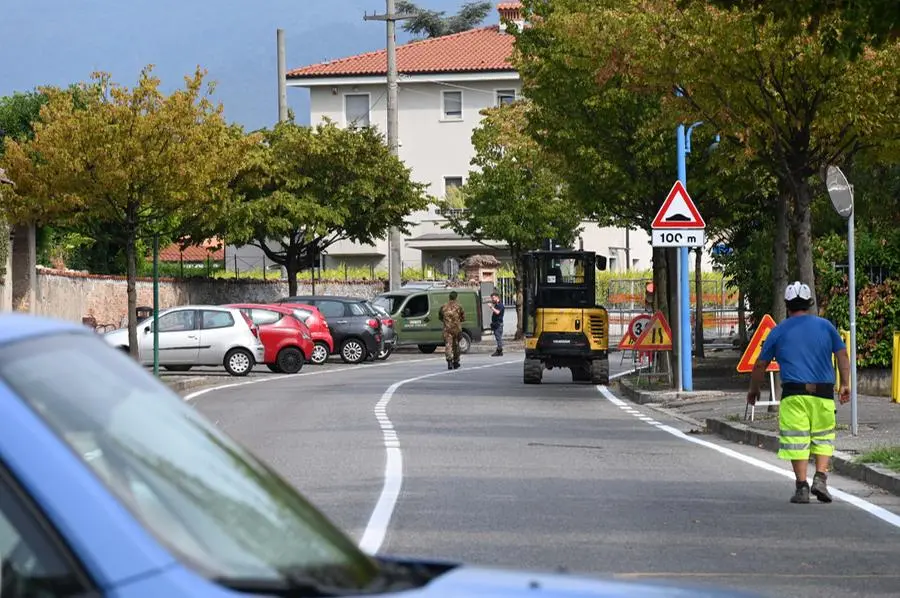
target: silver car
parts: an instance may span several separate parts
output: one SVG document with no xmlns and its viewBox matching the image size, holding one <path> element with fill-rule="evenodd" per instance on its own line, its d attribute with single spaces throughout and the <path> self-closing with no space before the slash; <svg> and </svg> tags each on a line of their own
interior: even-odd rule
<svg viewBox="0 0 900 598">
<path fill-rule="evenodd" d="M 232 376 L 245 376 L 252 370 L 255 364 L 264 362 L 264 348 L 259 338 L 258 329 L 239 309 L 219 306 L 192 305 L 178 307 L 160 311 L 159 320 L 159 364 L 169 371 L 187 371 L 196 366 L 223 366 Z M 153 318 L 141 321 L 137 328 L 140 362 L 146 365 L 153 364 Z M 107 343 L 124 350 L 128 351 L 128 329 L 124 328 L 103 334 Z"/>
</svg>

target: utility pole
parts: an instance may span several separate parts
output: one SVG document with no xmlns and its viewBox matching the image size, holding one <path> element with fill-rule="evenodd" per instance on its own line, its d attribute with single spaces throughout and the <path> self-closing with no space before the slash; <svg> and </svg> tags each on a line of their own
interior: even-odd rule
<svg viewBox="0 0 900 598">
<path fill-rule="evenodd" d="M 288 118 L 288 109 L 286 83 L 286 67 L 285 44 L 284 30 L 279 28 L 277 31 L 277 59 L 278 81 L 278 106 L 279 122 L 285 122 Z"/>
<path fill-rule="evenodd" d="M 396 22 L 413 18 L 413 14 L 396 14 L 395 9 L 395 0 L 386 0 L 386 13 L 382 15 L 364 15 L 364 21 L 382 21 L 386 22 L 387 41 L 387 138 L 389 149 L 392 155 L 399 157 L 398 114 L 398 71 L 396 57 Z M 395 290 L 401 287 L 402 260 L 401 255 L 402 235 L 397 227 L 391 226 L 389 232 L 389 290 Z"/>
</svg>

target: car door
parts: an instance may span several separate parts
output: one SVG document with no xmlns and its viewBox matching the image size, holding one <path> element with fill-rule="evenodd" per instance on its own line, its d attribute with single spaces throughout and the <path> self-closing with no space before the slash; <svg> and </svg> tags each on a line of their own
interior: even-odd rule
<svg viewBox="0 0 900 598">
<path fill-rule="evenodd" d="M 343 341 L 352 331 L 351 319 L 348 315 L 345 303 L 341 301 L 326 299 L 317 299 L 313 305 L 320 311 L 331 329 L 336 350 Z"/>
<path fill-rule="evenodd" d="M 236 333 L 236 322 L 230 310 L 215 310 L 205 309 L 200 311 L 200 349 L 197 363 L 204 365 L 218 365 L 223 363 L 225 355 L 232 346 L 237 342 Z M 251 346 L 247 348 L 252 350 Z"/>
<path fill-rule="evenodd" d="M 406 344 L 417 344 L 434 341 L 433 334 L 429 333 L 432 325 L 431 308 L 428 294 L 424 292 L 410 295 L 403 304 L 400 310 L 401 317 L 400 332 L 400 341 Z"/>
<path fill-rule="evenodd" d="M 36 596 L 79 596 L 98 595 L 90 585 L 90 581 L 82 569 L 76 568 L 78 562 L 74 554 L 69 553 L 49 521 L 43 518 L 36 506 L 0 463 L 0 561 L 2 568 L 0 575 L 0 594 L 14 598 Z"/>
<path fill-rule="evenodd" d="M 190 309 L 180 309 L 167 312 L 159 317 L 159 362 L 166 365 L 185 364 L 194 364 L 197 358 L 200 345 L 200 338 L 197 319 L 197 311 Z M 151 364 L 153 360 L 153 324 L 151 319 L 148 324 L 138 331 L 141 363 Z"/>
</svg>

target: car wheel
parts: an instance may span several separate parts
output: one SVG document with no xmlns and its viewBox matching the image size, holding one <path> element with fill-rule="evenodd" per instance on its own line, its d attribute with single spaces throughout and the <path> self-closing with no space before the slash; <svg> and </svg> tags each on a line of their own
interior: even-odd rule
<svg viewBox="0 0 900 598">
<path fill-rule="evenodd" d="M 421 353 L 426 354 L 431 354 L 435 352 L 438 346 L 434 345 L 418 345 L 418 348 Z"/>
<path fill-rule="evenodd" d="M 459 343 L 459 350 L 462 355 L 468 353 L 471 347 L 471 342 L 472 340 L 470 334 L 467 332 L 463 331 L 460 336 Z"/>
<path fill-rule="evenodd" d="M 167 365 L 163 366 L 166 370 L 176 372 L 186 372 L 191 370 L 193 366 L 189 365 Z"/>
<path fill-rule="evenodd" d="M 277 365 L 283 373 L 290 374 L 294 374 L 300 371 L 304 363 L 304 355 L 300 349 L 293 347 L 285 347 L 277 354 Z"/>
<path fill-rule="evenodd" d="M 327 345 L 323 342 L 315 342 L 310 361 L 315 365 L 321 365 L 325 363 L 329 355 L 329 350 Z"/>
<path fill-rule="evenodd" d="M 282 373 L 282 372 L 277 363 L 269 363 L 271 364 L 266 364 L 266 365 L 271 372 L 276 373 Z"/>
<path fill-rule="evenodd" d="M 377 360 L 382 361 L 387 360 L 390 356 L 392 354 L 393 348 L 384 347 L 378 354 L 376 358 Z"/>
<path fill-rule="evenodd" d="M 251 372 L 254 366 L 255 362 L 253 355 L 246 349 L 240 348 L 236 348 L 229 351 L 226 355 L 224 361 L 224 366 L 227 372 L 233 376 L 245 376 Z"/>
<path fill-rule="evenodd" d="M 368 357 L 368 352 L 364 344 L 361 340 L 354 338 L 346 340 L 342 345 L 340 353 L 342 359 L 345 363 L 352 364 L 357 364 L 363 362 Z"/>
</svg>

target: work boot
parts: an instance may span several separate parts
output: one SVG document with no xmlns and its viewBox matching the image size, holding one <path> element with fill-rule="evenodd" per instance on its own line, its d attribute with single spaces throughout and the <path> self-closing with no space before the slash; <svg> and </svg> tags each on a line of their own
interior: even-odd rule
<svg viewBox="0 0 900 598">
<path fill-rule="evenodd" d="M 811 491 L 820 502 L 829 503 L 833 501 L 827 486 L 827 475 L 823 472 L 815 472 L 814 479 L 811 487 Z"/>
<path fill-rule="evenodd" d="M 502 350 L 498 349 L 497 349 L 490 355 L 493 357 L 501 356 L 503 355 Z"/>
<path fill-rule="evenodd" d="M 807 482 L 803 481 L 804 482 L 796 482 L 796 489 L 794 494 L 790 500 L 791 503 L 804 504 L 808 504 L 810 501 L 810 488 Z"/>
<path fill-rule="evenodd" d="M 460 363 L 459 361 L 455 361 L 452 365 L 452 369 L 459 369 L 460 365 Z"/>
<path fill-rule="evenodd" d="M 448 370 L 456 369 L 454 367 L 454 363 L 448 360 L 447 362 Z"/>
</svg>

